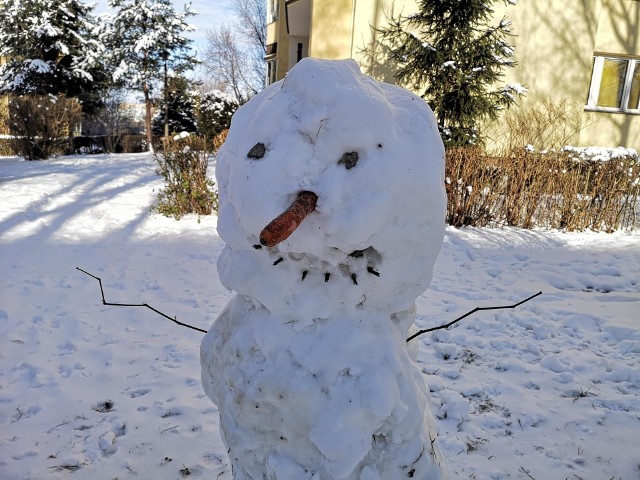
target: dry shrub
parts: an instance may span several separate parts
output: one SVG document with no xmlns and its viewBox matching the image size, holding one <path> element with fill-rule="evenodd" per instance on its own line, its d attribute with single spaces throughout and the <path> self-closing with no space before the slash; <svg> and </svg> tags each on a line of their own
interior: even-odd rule
<svg viewBox="0 0 640 480">
<path fill-rule="evenodd" d="M 565 100 L 556 101 L 548 100 L 540 104 L 507 112 L 500 121 L 488 126 L 491 153 L 479 148 L 448 148 L 446 167 L 448 206 L 447 219 L 452 226 L 502 226 L 555 228 L 570 231 L 590 230 L 611 232 L 618 229 L 635 228 L 638 214 L 638 200 L 640 192 L 640 158 L 630 150 L 627 155 L 614 155 L 609 161 L 596 161 L 582 158 L 571 150 L 565 148 L 594 119 L 583 112 L 584 107 Z"/>
<path fill-rule="evenodd" d="M 163 215 L 179 219 L 184 215 L 190 213 L 201 215 L 208 215 L 217 210 L 217 195 L 214 182 L 207 177 L 208 160 L 211 153 L 211 148 L 206 139 L 194 136 L 183 137 L 177 136 L 173 138 L 164 139 L 162 153 L 154 154 L 158 165 L 157 173 L 164 178 L 165 187 L 158 195 L 157 201 L 151 209 Z"/>
<path fill-rule="evenodd" d="M 225 129 L 216 135 L 213 140 L 213 151 L 216 153 L 225 141 L 227 137 L 229 129 Z"/>
<path fill-rule="evenodd" d="M 490 139 L 492 151 L 507 154 L 517 151 L 528 145 L 532 146 L 536 150 L 561 150 L 566 146 L 574 143 L 581 130 L 596 121 L 593 116 L 584 112 L 584 105 L 564 99 L 557 100 L 547 99 L 540 103 L 508 111 L 497 121 L 487 126 L 487 135 Z"/>
<path fill-rule="evenodd" d="M 28 160 L 45 159 L 53 155 L 65 153 L 69 148 L 69 141 L 74 125 L 81 120 L 81 107 L 77 101 L 62 96 L 46 95 L 42 96 L 30 95 L 11 98 L 9 105 L 9 124 L 12 136 L 11 145 L 16 155 L 22 156 Z"/>
<path fill-rule="evenodd" d="M 13 149 L 11 145 L 11 140 L 9 128 L 8 115 L 8 107 L 3 103 L 3 99 L 0 97 L 0 156 L 6 156 L 13 155 Z"/>
<path fill-rule="evenodd" d="M 446 175 L 448 202 L 447 221 L 454 226 L 512 226 L 524 228 L 540 227 L 561 229 L 569 231 L 581 231 L 587 229 L 610 232 L 619 229 L 634 228 L 637 220 L 637 206 L 640 195 L 640 159 L 632 154 L 607 161 L 596 161 L 579 159 L 571 152 L 549 152 L 545 154 L 529 152 L 523 149 L 508 156 L 490 156 L 477 149 L 450 149 L 447 153 Z"/>
</svg>

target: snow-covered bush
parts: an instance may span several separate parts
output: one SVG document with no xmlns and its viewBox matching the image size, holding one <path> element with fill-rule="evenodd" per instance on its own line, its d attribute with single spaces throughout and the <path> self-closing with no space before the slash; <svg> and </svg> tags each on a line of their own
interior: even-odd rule
<svg viewBox="0 0 640 480">
<path fill-rule="evenodd" d="M 201 215 L 208 215 L 217 210 L 217 194 L 213 180 L 207 177 L 207 168 L 211 147 L 207 140 L 184 133 L 171 138 L 165 139 L 162 152 L 154 155 L 158 164 L 157 173 L 164 178 L 165 186 L 159 194 L 153 210 L 166 216 L 173 217 L 179 219 L 184 215 L 190 213 Z"/>
<path fill-rule="evenodd" d="M 167 122 L 168 133 L 173 134 L 184 131 L 194 133 L 198 130 L 198 122 L 196 115 L 197 93 L 193 90 L 189 81 L 184 77 L 173 74 L 168 77 L 166 89 L 164 88 L 157 102 L 157 109 L 152 121 L 153 135 L 159 137 L 164 136 L 165 132 L 165 114 Z"/>
<path fill-rule="evenodd" d="M 14 97 L 10 100 L 9 109 L 9 122 L 12 135 L 11 144 L 15 153 L 29 160 L 45 159 L 55 154 L 60 154 L 69 150 L 69 140 L 75 126 L 81 119 L 81 108 L 79 103 L 75 100 L 60 96 L 49 95 L 45 96 L 33 95 Z"/>
<path fill-rule="evenodd" d="M 232 116 L 239 106 L 236 100 L 230 95 L 218 90 L 213 90 L 202 95 L 200 101 L 198 119 L 198 133 L 208 138 L 214 138 L 229 128 Z"/>
</svg>

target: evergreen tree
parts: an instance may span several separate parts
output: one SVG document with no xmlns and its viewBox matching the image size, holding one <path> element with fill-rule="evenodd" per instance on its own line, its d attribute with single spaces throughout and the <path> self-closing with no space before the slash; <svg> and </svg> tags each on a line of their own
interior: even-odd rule
<svg viewBox="0 0 640 480">
<path fill-rule="evenodd" d="M 169 71 L 181 73 L 195 65 L 196 60 L 189 47 L 191 41 L 185 37 L 183 33 L 195 30 L 194 26 L 187 23 L 186 19 L 196 14 L 189 4 L 185 5 L 183 13 L 178 13 L 174 10 L 171 0 L 110 0 L 108 4 L 117 11 L 111 18 L 110 30 L 107 36 L 109 49 L 115 68 L 113 76 L 115 81 L 128 88 L 142 92 L 146 108 L 146 130 L 148 149 L 153 152 L 152 135 L 152 101 L 154 88 L 162 78 L 166 78 Z"/>
<path fill-rule="evenodd" d="M 500 111 L 514 103 L 517 95 L 527 91 L 520 85 L 499 86 L 504 70 L 515 65 L 513 58 L 514 50 L 507 42 L 510 32 L 511 22 L 504 18 L 495 25 L 489 25 L 495 15 L 492 8 L 496 0 L 419 0 L 417 14 L 392 19 L 388 28 L 380 31 L 383 42 L 390 47 L 390 57 L 397 65 L 396 77 L 399 82 L 413 89 L 428 102 L 436 115 L 441 133 L 447 145 L 472 145 L 478 143 L 478 128 L 483 118 L 496 119 Z"/>
<path fill-rule="evenodd" d="M 104 46 L 94 37 L 97 23 L 92 13 L 95 6 L 76 0 L 4 0 L 0 9 L 0 56 L 9 56 L 8 62 L 0 67 L 0 94 L 51 94 L 77 98 L 86 110 L 91 110 L 99 104 L 99 92 L 103 87 L 107 76 L 99 60 Z"/>
<path fill-rule="evenodd" d="M 167 85 L 167 92 L 163 92 L 162 99 L 159 103 L 160 108 L 153 120 L 152 128 L 155 135 L 165 135 L 165 112 L 167 116 L 168 133 L 179 133 L 185 131 L 191 133 L 197 132 L 197 121 L 194 107 L 195 99 L 195 93 L 191 90 L 191 86 L 188 80 L 181 76 L 172 75 L 168 78 Z"/>
<path fill-rule="evenodd" d="M 198 134 L 212 139 L 230 126 L 232 116 L 239 106 L 238 102 L 230 95 L 218 90 L 214 90 L 201 95 L 198 112 Z"/>
</svg>

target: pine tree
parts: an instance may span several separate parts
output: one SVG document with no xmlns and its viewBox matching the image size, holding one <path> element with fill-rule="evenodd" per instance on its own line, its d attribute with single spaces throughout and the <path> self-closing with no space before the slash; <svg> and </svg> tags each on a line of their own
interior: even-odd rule
<svg viewBox="0 0 640 480">
<path fill-rule="evenodd" d="M 103 47 L 94 36 L 97 23 L 92 13 L 95 6 L 76 0 L 4 0 L 0 9 L 0 56 L 9 56 L 8 62 L 0 67 L 0 94 L 51 94 L 78 98 L 86 111 L 99 105 L 99 93 L 106 78 L 106 74 L 99 61 Z"/>
<path fill-rule="evenodd" d="M 162 98 L 160 102 L 158 112 L 154 118 L 152 128 L 155 135 L 165 135 L 165 111 L 167 115 L 167 122 L 168 132 L 173 133 L 187 132 L 192 133 L 196 132 L 198 127 L 194 106 L 195 100 L 195 95 L 188 80 L 181 76 L 172 75 L 168 78 L 167 85 L 167 92 L 163 92 Z"/>
<path fill-rule="evenodd" d="M 219 90 L 214 90 L 201 95 L 198 112 L 198 133 L 208 138 L 214 138 L 222 132 L 230 127 L 231 119 L 233 114 L 239 107 L 239 105 L 232 95 L 223 92 Z"/>
<path fill-rule="evenodd" d="M 484 118 L 496 119 L 500 111 L 514 103 L 518 95 L 526 91 L 521 85 L 498 86 L 504 74 L 504 70 L 515 65 L 513 58 L 514 50 L 506 41 L 511 34 L 511 22 L 504 18 L 495 25 L 489 25 L 494 17 L 493 6 L 496 0 L 419 0 L 417 14 L 392 19 L 388 28 L 380 31 L 382 42 L 390 47 L 390 59 L 397 64 L 396 80 L 414 90 L 428 102 L 436 115 L 441 133 L 446 145 L 471 145 L 479 143 L 478 128 Z M 512 4 L 516 0 L 506 0 Z"/>
<path fill-rule="evenodd" d="M 183 33 L 195 30 L 194 26 L 187 23 L 186 19 L 196 14 L 189 4 L 185 5 L 183 13 L 177 13 L 174 9 L 171 0 L 110 0 L 109 5 L 117 11 L 111 18 L 111 27 L 108 36 L 108 45 L 115 67 L 114 80 L 125 87 L 142 92 L 146 108 L 146 132 L 148 149 L 153 152 L 152 135 L 152 104 L 153 92 L 160 80 L 167 75 L 169 70 L 180 73 L 195 65 L 196 60 L 189 47 L 191 41 L 185 37 Z"/>
</svg>

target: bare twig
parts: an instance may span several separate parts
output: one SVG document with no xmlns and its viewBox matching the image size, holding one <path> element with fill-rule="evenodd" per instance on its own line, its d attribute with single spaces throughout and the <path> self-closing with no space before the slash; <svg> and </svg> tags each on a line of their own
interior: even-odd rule
<svg viewBox="0 0 640 480">
<path fill-rule="evenodd" d="M 448 323 L 437 327 L 433 327 L 428 329 L 421 330 L 416 333 L 408 338 L 407 341 L 408 342 L 417 337 L 425 333 L 441 329 L 446 329 L 463 319 L 472 314 L 479 311 L 515 308 L 520 305 L 542 294 L 541 291 L 519 302 L 512 305 L 503 306 L 483 307 L 477 307 L 463 315 Z"/>
<path fill-rule="evenodd" d="M 534 477 L 532 477 L 529 471 L 525 470 L 525 468 L 521 466 L 520 468 L 520 472 L 521 471 L 527 475 L 527 476 L 533 480 L 535 480 Z"/>
<path fill-rule="evenodd" d="M 203 329 L 178 321 L 176 317 L 171 317 L 147 304 L 147 303 L 136 304 L 114 303 L 106 301 L 103 287 L 102 282 L 100 278 L 76 266 L 76 269 L 97 280 L 99 284 L 101 292 L 102 301 L 103 305 L 110 306 L 133 307 L 144 307 L 149 309 L 167 319 L 181 326 L 185 327 L 205 333 L 207 333 L 207 331 Z"/>
<path fill-rule="evenodd" d="M 101 278 L 94 275 L 76 266 L 76 269 L 97 280 L 100 288 L 102 303 L 107 306 L 134 307 L 144 307 L 149 309 L 167 319 L 179 325 L 205 333 L 208 331 L 179 321 L 175 317 L 171 317 L 146 303 L 135 304 L 106 302 L 105 296 Z M 406 341 L 408 342 L 421 335 L 430 332 L 441 329 L 446 329 L 470 315 L 476 312 L 480 311 L 515 308 L 520 305 L 542 294 L 542 292 L 539 292 L 519 302 L 512 305 L 487 307 L 477 307 L 463 315 L 446 324 L 437 327 L 421 330 L 409 337 Z M 329 280 L 330 273 L 325 273 L 325 283 Z"/>
</svg>

